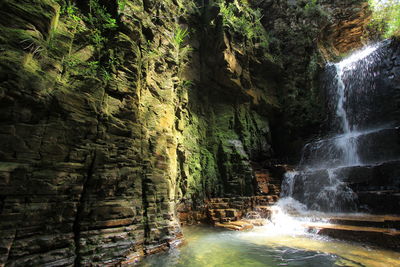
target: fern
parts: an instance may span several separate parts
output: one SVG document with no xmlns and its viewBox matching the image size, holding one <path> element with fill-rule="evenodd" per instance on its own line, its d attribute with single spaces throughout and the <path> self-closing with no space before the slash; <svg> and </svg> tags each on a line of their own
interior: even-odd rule
<svg viewBox="0 0 400 267">
<path fill-rule="evenodd" d="M 269 41 L 267 33 L 261 22 L 262 17 L 261 10 L 252 8 L 246 3 L 239 4 L 236 0 L 232 3 L 219 2 L 220 10 L 223 20 L 224 25 L 228 28 L 233 32 L 241 35 L 245 37 L 250 44 L 259 43 L 262 48 L 268 48 Z"/>
</svg>

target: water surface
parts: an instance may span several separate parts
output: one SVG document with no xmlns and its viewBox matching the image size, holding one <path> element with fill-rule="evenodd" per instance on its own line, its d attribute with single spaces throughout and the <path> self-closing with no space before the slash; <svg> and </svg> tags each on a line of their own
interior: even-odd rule
<svg viewBox="0 0 400 267">
<path fill-rule="evenodd" d="M 279 232 L 269 231 L 274 227 L 257 227 L 253 230 L 245 232 L 237 232 L 224 230 L 208 226 L 202 225 L 186 227 L 183 229 L 185 237 L 185 244 L 179 248 L 172 249 L 168 252 L 149 256 L 142 261 L 138 266 L 149 267 L 217 267 L 225 267 L 292 266 L 312 267 L 335 266 L 400 266 L 400 253 L 374 249 L 352 243 L 337 241 L 312 234 L 299 235 L 286 235 Z"/>
</svg>

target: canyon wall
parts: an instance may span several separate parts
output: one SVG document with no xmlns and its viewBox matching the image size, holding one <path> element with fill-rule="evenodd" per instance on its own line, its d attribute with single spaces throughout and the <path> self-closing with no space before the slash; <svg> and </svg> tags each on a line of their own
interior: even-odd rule
<svg viewBox="0 0 400 267">
<path fill-rule="evenodd" d="M 336 5 L 327 1 L 326 7 L 306 1 L 228 1 L 224 4 L 205 1 L 198 2 L 182 0 L 79 1 L 73 6 L 69 1 L 35 0 L 4 0 L 0 5 L 0 266 L 72 266 L 129 264 L 142 256 L 174 245 L 182 236 L 176 209 L 177 205 L 192 208 L 200 207 L 206 198 L 222 196 L 246 196 L 256 194 L 254 169 L 267 168 L 279 158 L 296 158 L 305 139 L 319 132 L 323 123 L 322 97 L 318 91 L 318 72 L 325 58 L 336 56 L 343 46 L 332 42 L 333 34 L 324 34 L 328 28 L 334 29 L 338 20 L 346 20 L 327 7 Z M 352 8 L 366 1 L 351 1 L 346 18 L 357 15 L 361 9 Z M 245 16 L 243 33 L 230 26 L 229 22 Z M 256 38 L 252 37 L 251 23 L 258 26 Z"/>
</svg>

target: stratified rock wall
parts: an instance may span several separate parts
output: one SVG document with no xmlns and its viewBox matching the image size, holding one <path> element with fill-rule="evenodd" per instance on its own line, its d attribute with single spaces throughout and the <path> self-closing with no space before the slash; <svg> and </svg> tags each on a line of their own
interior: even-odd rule
<svg viewBox="0 0 400 267">
<path fill-rule="evenodd" d="M 194 200 L 200 203 L 206 196 L 239 195 L 253 195 L 253 176 L 250 160 L 271 157 L 268 118 L 253 109 L 258 100 L 245 91 L 241 83 L 250 84 L 251 72 L 248 65 L 250 61 L 245 51 L 235 50 L 221 27 L 210 27 L 207 33 L 203 26 L 202 8 L 190 9 L 190 1 L 126 1 L 118 6 L 109 3 L 99 11 L 83 2 L 68 8 L 64 1 L 5 1 L 1 2 L 0 101 L 0 217 L 0 265 L 15 266 L 47 265 L 52 266 L 83 265 L 109 265 L 132 262 L 145 253 L 151 253 L 167 247 L 181 237 L 175 209 L 176 202 L 185 199 L 189 206 Z M 252 85 L 247 87 L 262 96 L 268 88 Z M 182 43 L 176 39 L 179 29 L 189 29 Z M 89 13 L 101 24 L 94 27 L 92 21 L 80 15 Z M 267 84 L 262 76 L 259 83 Z M 211 14 L 209 20 L 215 20 L 216 16 Z M 102 12 L 105 19 L 95 12 Z"/>
<path fill-rule="evenodd" d="M 297 31 L 304 23 L 300 19 L 286 26 L 287 13 L 269 1 L 249 1 L 252 8 L 262 8 L 264 25 L 271 35 L 269 48 L 248 40 L 225 25 L 218 6 L 214 1 L 172 1 L 138 0 L 116 1 L 97 0 L 76 2 L 59 0 L 3 0 L 0 4 L 0 266 L 76 266 L 129 264 L 144 254 L 155 252 L 173 245 L 182 237 L 175 209 L 178 202 L 197 207 L 208 197 L 254 195 L 254 167 L 273 158 L 271 121 L 280 127 L 274 136 L 285 135 L 277 143 L 296 133 L 293 123 L 300 119 L 282 120 L 278 115 L 290 116 L 301 109 L 306 119 L 299 132 L 311 125 L 318 125 L 320 118 L 314 106 L 306 110 L 300 104 L 319 100 L 309 83 L 314 84 L 320 61 L 315 38 L 291 47 L 285 38 L 301 41 Z M 297 3 L 290 10 L 304 13 L 304 3 Z M 295 36 L 285 35 L 285 30 L 296 29 Z M 324 23 L 315 22 L 315 28 L 321 29 Z M 243 3 L 235 2 L 239 14 Z M 265 14 L 283 15 L 276 19 Z M 298 88 L 308 87 L 302 94 Z M 304 77 L 304 68 L 310 69 Z M 312 56 L 302 57 L 310 51 Z"/>
</svg>

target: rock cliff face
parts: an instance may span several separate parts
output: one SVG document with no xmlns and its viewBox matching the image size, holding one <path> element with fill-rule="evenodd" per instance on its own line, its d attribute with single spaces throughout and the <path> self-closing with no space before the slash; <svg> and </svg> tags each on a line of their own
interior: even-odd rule
<svg viewBox="0 0 400 267">
<path fill-rule="evenodd" d="M 334 61 L 346 54 L 362 46 L 364 42 L 368 42 L 366 35 L 366 27 L 370 19 L 370 11 L 366 0 L 338 1 L 327 0 L 315 1 L 299 0 L 279 1 L 267 0 L 269 1 L 258 1 L 264 13 L 263 24 L 270 34 L 270 47 L 273 54 L 280 58 L 282 66 L 282 70 L 280 74 L 280 81 L 277 91 L 280 107 L 273 117 L 271 123 L 272 133 L 274 141 L 272 145 L 277 156 L 291 162 L 298 162 L 301 150 L 305 139 L 318 135 L 326 130 L 321 124 L 325 119 L 324 96 L 319 87 L 319 74 L 326 61 Z"/>
<path fill-rule="evenodd" d="M 77 1 L 75 6 L 71 1 L 33 0 L 4 0 L 0 5 L 0 266 L 26 266 L 31 265 L 72 266 L 129 264 L 142 255 L 171 246 L 182 237 L 175 207 L 179 203 L 195 207 L 208 197 L 254 195 L 254 167 L 295 149 L 286 149 L 286 144 L 300 143 L 308 136 L 318 131 L 321 120 L 317 82 L 318 64 L 323 61 L 317 45 L 322 29 L 328 25 L 320 6 L 306 6 L 305 0 L 292 4 L 288 1 L 249 1 L 252 8 L 264 12 L 261 22 L 270 34 L 269 48 L 227 26 L 227 13 L 222 13 L 220 4 L 207 1 L 124 1 Z M 226 1 L 237 6 L 234 12 L 245 12 L 246 3 Z"/>
</svg>

